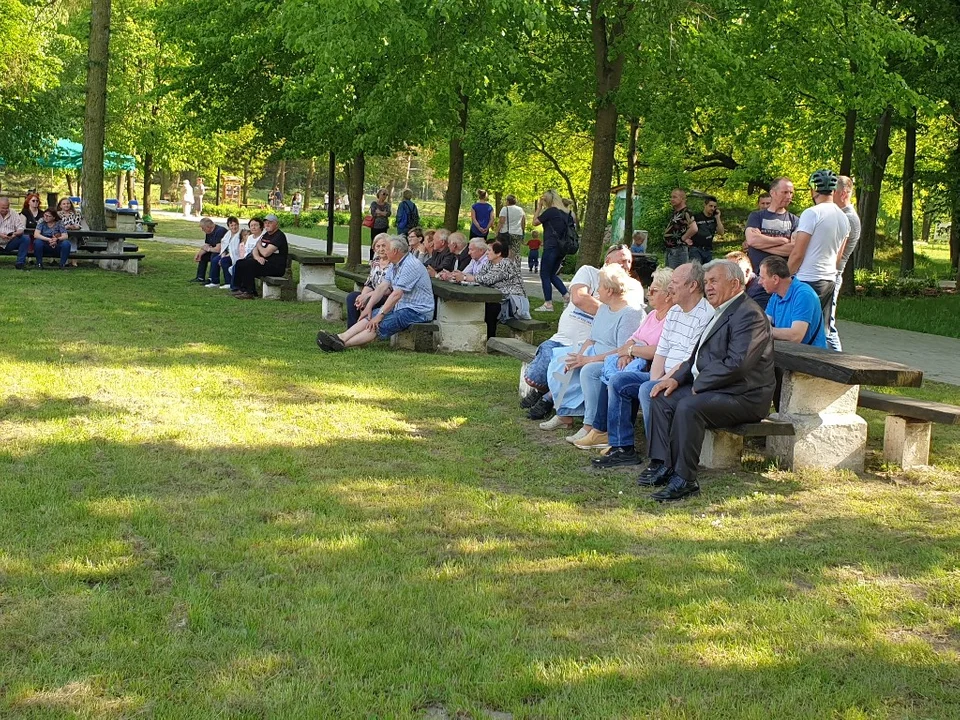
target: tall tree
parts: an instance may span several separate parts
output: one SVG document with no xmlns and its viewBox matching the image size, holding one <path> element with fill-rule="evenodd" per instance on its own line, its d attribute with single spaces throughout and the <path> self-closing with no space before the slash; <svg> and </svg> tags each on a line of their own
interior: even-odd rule
<svg viewBox="0 0 960 720">
<path fill-rule="evenodd" d="M 92 230 L 105 230 L 104 197 L 103 188 L 105 131 L 110 28 L 111 0 L 92 0 L 87 73 L 83 152 L 83 190 L 85 219 Z"/>
<path fill-rule="evenodd" d="M 915 264 L 914 253 L 914 191 L 917 137 L 917 112 L 915 108 L 907 122 L 902 181 L 902 196 L 900 222 L 900 235 L 902 248 L 900 269 L 901 275 L 907 276 L 913 272 Z"/>
</svg>

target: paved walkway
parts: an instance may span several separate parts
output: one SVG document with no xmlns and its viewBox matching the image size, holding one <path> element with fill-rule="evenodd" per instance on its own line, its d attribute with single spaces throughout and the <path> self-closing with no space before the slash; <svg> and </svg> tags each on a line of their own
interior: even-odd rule
<svg viewBox="0 0 960 720">
<path fill-rule="evenodd" d="M 960 340 L 936 335 L 843 321 L 839 321 L 839 332 L 845 351 L 902 363 L 922 370 L 926 379 L 960 386 Z M 295 247 L 320 253 L 326 253 L 326 241 L 298 235 L 285 231 L 289 243 Z M 525 262 L 523 266 L 524 284 L 535 308 L 543 296 L 539 277 L 527 271 Z M 199 228 L 197 241 L 159 237 L 155 237 L 154 241 L 196 246 L 200 240 Z M 341 243 L 334 243 L 334 254 L 346 256 L 347 246 Z M 166 216 L 184 219 L 180 213 L 161 213 Z M 220 218 L 213 218 L 219 222 L 225 222 Z"/>
</svg>

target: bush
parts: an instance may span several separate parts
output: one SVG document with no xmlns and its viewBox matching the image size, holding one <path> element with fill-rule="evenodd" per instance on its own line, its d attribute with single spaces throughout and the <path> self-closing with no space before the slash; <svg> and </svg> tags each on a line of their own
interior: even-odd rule
<svg viewBox="0 0 960 720">
<path fill-rule="evenodd" d="M 930 277 L 901 277 L 884 270 L 879 270 L 874 272 L 864 269 L 857 269 L 854 273 L 856 288 L 858 294 L 870 297 L 906 297 L 933 296 L 941 294 L 937 278 Z"/>
</svg>

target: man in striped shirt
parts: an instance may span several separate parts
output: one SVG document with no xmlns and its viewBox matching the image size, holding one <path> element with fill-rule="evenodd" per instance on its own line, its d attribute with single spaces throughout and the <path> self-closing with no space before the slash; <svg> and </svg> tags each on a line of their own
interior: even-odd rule
<svg viewBox="0 0 960 720">
<path fill-rule="evenodd" d="M 668 289 L 677 303 L 668 312 L 649 374 L 636 371 L 616 373 L 610 380 L 608 400 L 608 427 L 610 450 L 606 455 L 593 459 L 593 465 L 599 468 L 639 464 L 641 458 L 635 449 L 635 432 L 631 414 L 633 400 L 639 399 L 647 439 L 650 437 L 650 392 L 657 383 L 670 376 L 679 365 L 688 359 L 703 330 L 714 316 L 714 310 L 704 297 L 704 269 L 697 261 L 681 265 L 674 270 Z"/>
<path fill-rule="evenodd" d="M 358 322 L 344 332 L 337 335 L 320 331 L 317 336 L 317 344 L 324 352 L 339 352 L 348 347 L 358 347 L 369 343 L 378 338 L 385 340 L 416 323 L 430 322 L 434 313 L 434 299 L 431 281 L 423 264 L 409 254 L 409 245 L 403 236 L 391 236 L 388 240 L 387 258 L 391 263 L 384 276 L 384 281 L 377 287 L 360 316 Z M 381 308 L 375 307 L 385 295 L 386 299 Z"/>
</svg>

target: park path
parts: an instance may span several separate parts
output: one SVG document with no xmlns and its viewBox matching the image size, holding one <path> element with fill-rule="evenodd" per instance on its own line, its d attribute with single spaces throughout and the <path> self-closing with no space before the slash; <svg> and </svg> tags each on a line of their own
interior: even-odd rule
<svg viewBox="0 0 960 720">
<path fill-rule="evenodd" d="M 960 339 L 839 320 L 838 327 L 845 352 L 870 356 L 901 363 L 922 370 L 926 379 L 960 386 Z M 299 235 L 285 231 L 290 246 L 319 253 L 326 253 L 326 241 Z M 538 276 L 527 271 L 524 263 L 523 271 L 525 287 L 531 299 L 542 299 L 543 295 Z M 173 244 L 198 245 L 202 237 L 198 227 L 198 236 L 196 241 L 158 236 L 153 240 Z M 334 242 L 334 253 L 346 256 L 347 245 Z M 184 219 L 180 213 L 158 213 L 154 214 Z M 225 222 L 225 218 L 212 218 L 218 222 Z M 535 308 L 540 303 L 535 300 L 532 304 Z"/>
</svg>

